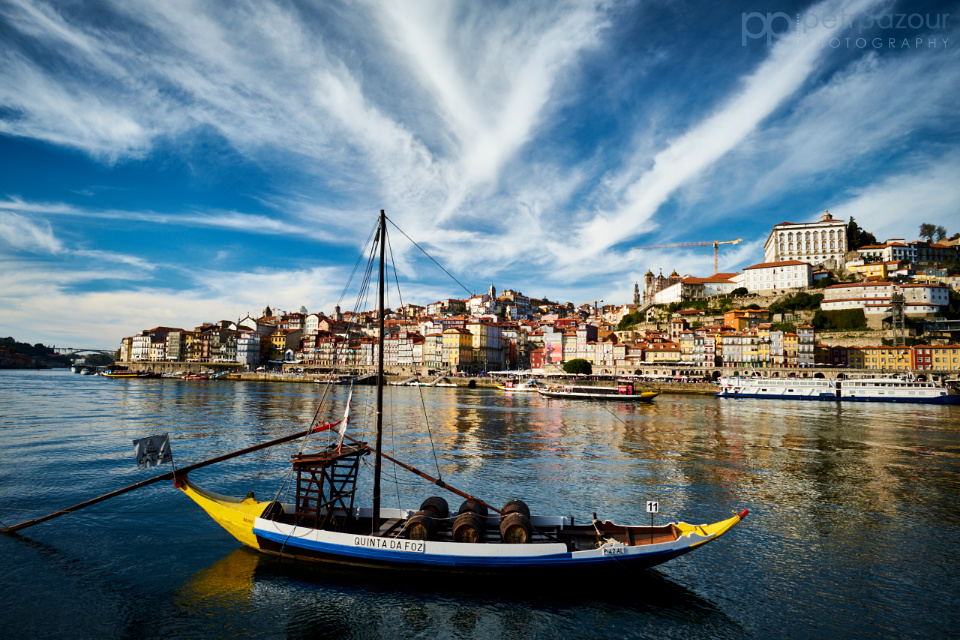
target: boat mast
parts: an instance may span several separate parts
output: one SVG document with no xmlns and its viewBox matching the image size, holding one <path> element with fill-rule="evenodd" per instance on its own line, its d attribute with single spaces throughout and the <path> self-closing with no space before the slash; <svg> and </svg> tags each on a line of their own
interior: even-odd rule
<svg viewBox="0 0 960 640">
<path fill-rule="evenodd" d="M 378 339 L 378 366 L 377 389 L 376 422 L 376 446 L 374 476 L 373 497 L 372 531 L 374 535 L 378 532 L 380 524 L 381 486 L 381 457 L 383 422 L 384 348 L 385 310 L 384 312 L 385 256 L 386 233 L 385 222 L 385 212 L 381 209 L 379 224 L 380 259 L 379 266 L 379 284 L 378 317 L 379 324 Z"/>
</svg>

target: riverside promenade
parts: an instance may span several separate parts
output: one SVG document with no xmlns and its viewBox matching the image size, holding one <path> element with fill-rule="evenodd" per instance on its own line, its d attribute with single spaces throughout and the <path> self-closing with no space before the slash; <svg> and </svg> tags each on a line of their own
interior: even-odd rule
<svg viewBox="0 0 960 640">
<path fill-rule="evenodd" d="M 321 383 L 326 381 L 314 374 L 268 372 L 244 372 L 224 374 L 223 380 L 296 383 Z M 712 395 L 716 390 L 716 386 L 709 383 L 702 383 L 671 381 L 661 382 L 636 382 L 636 386 L 644 390 L 659 390 L 664 393 L 678 393 Z M 452 384 L 459 388 L 493 389 L 503 384 L 502 380 L 490 377 L 445 376 L 439 381 L 447 386 Z M 567 384 L 575 381 L 571 378 L 551 377 L 539 378 L 545 386 Z M 575 382 L 581 386 L 615 387 L 617 383 L 610 381 L 579 380 Z M 401 383 L 412 378 L 408 375 L 386 374 L 387 383 Z M 436 377 L 420 379 L 427 388 Z"/>
<path fill-rule="evenodd" d="M 640 375 L 656 379 L 634 381 L 637 388 L 644 390 L 659 390 L 663 393 L 712 395 L 716 390 L 716 385 L 702 381 L 724 376 L 749 376 L 758 375 L 784 378 L 788 377 L 807 378 L 817 377 L 835 378 L 841 374 L 848 377 L 861 376 L 915 375 L 930 378 L 956 377 L 957 373 L 922 371 L 889 371 L 861 369 L 818 367 L 808 368 L 753 368 L 735 367 L 696 369 L 688 367 L 645 366 L 616 373 L 623 376 Z M 162 374 L 183 373 L 219 374 L 219 380 L 296 383 L 310 383 L 325 382 L 328 372 L 300 371 L 298 365 L 286 363 L 284 371 L 238 371 L 239 366 L 230 363 L 182 362 L 158 362 L 138 361 L 115 363 L 120 366 L 133 370 L 157 372 Z M 503 383 L 501 378 L 489 376 L 472 376 L 462 374 L 444 376 L 438 382 L 462 388 L 492 389 Z M 561 373 L 545 373 L 534 376 L 546 385 L 576 384 L 586 386 L 615 386 L 614 375 L 607 374 L 600 379 L 577 379 Z M 387 383 L 403 383 L 416 378 L 416 372 L 404 367 L 388 368 L 386 373 Z M 425 375 L 421 373 L 417 379 L 427 387 L 441 375 L 434 373 Z M 364 368 L 350 372 L 351 375 L 370 375 L 375 371 Z"/>
</svg>

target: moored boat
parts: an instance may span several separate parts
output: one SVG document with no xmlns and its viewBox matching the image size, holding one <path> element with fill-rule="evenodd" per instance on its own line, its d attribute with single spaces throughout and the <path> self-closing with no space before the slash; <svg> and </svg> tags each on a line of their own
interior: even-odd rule
<svg viewBox="0 0 960 640">
<path fill-rule="evenodd" d="M 833 379 L 828 378 L 764 377 L 760 376 L 752 377 L 734 376 L 720 378 L 717 393 L 717 397 L 837 401 L 948 404 L 960 404 L 960 396 L 956 388 L 921 379 L 911 375 L 899 375 L 879 376 L 867 375 Z"/>
<path fill-rule="evenodd" d="M 719 538 L 747 515 L 747 510 L 716 523 L 699 525 L 675 522 L 662 526 L 626 526 L 595 520 L 578 526 L 568 517 L 530 516 L 524 519 L 520 510 L 493 516 L 476 513 L 469 504 L 453 516 L 430 507 L 446 509 L 446 502 L 436 496 L 425 501 L 422 510 L 381 509 L 379 526 L 374 526 L 372 510 L 364 508 L 321 510 L 315 514 L 298 512 L 296 505 L 256 500 L 252 494 L 240 500 L 207 492 L 186 479 L 181 479 L 179 487 L 243 545 L 267 554 L 304 560 L 383 568 L 454 572 L 499 573 L 612 569 L 620 572 L 625 567 L 647 568 L 677 557 Z M 357 454 L 353 449 L 337 455 L 335 449 L 324 452 L 330 462 Z M 316 526 L 316 520 L 325 521 L 323 526 Z"/>
<path fill-rule="evenodd" d="M 515 392 L 513 393 L 523 392 L 534 393 L 538 391 L 539 385 L 535 379 L 529 379 L 531 380 L 519 381 L 509 380 L 505 381 L 503 385 L 497 385 L 497 388 L 506 392 Z"/>
<path fill-rule="evenodd" d="M 606 387 L 593 387 L 570 385 L 552 386 L 548 388 L 541 387 L 537 389 L 541 395 L 550 398 L 616 401 L 626 402 L 631 401 L 650 402 L 661 393 L 650 390 L 637 392 L 632 381 L 620 381 L 616 388 Z"/>
<path fill-rule="evenodd" d="M 388 569 L 478 573 L 518 572 L 526 576 L 538 572 L 581 570 L 622 570 L 624 566 L 650 567 L 690 552 L 722 536 L 747 515 L 747 509 L 711 524 L 670 523 L 662 526 L 625 526 L 594 517 L 581 525 L 571 517 L 532 514 L 524 501 L 510 499 L 500 509 L 398 460 L 383 452 L 384 314 L 379 312 L 379 331 L 375 446 L 347 435 L 352 389 L 341 420 L 311 427 L 307 431 L 253 447 L 235 455 L 323 432 L 340 435 L 324 445 L 304 443 L 291 459 L 296 480 L 290 482 L 294 500 L 284 503 L 280 499 L 260 501 L 251 493 L 244 498 L 230 498 L 203 489 L 189 479 L 185 469 L 173 472 L 175 485 L 241 543 L 263 553 L 292 559 Z M 426 497 L 419 509 L 381 508 L 380 480 L 383 461 L 391 462 L 465 500 L 454 514 L 441 496 Z M 371 508 L 355 505 L 361 458 L 373 455 L 373 498 Z M 382 210 L 374 247 L 380 249 L 379 307 L 384 310 L 384 257 L 386 218 Z M 640 398 L 631 387 L 625 397 Z"/>
</svg>

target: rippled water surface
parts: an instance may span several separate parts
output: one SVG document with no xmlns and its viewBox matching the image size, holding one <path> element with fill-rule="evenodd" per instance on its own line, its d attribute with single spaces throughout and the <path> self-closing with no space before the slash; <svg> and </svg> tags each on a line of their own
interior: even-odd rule
<svg viewBox="0 0 960 640">
<path fill-rule="evenodd" d="M 659 500 L 659 521 L 713 522 L 748 507 L 749 517 L 718 542 L 657 568 L 594 581 L 483 580 L 461 577 L 413 578 L 407 574 L 334 571 L 285 563 L 245 550 L 168 482 L 158 483 L 0 539 L 0 638 L 566 638 L 957 637 L 960 468 L 960 410 L 956 407 L 756 401 L 662 394 L 652 405 L 596 404 L 475 390 L 393 388 L 387 394 L 385 445 L 406 461 L 496 505 L 519 496 L 538 512 L 645 523 L 644 501 Z M 181 466 L 304 429 L 313 418 L 323 391 L 320 385 L 164 380 L 116 380 L 57 371 L 0 371 L 0 521 L 10 526 L 167 471 L 135 469 L 131 439 L 169 431 L 176 463 Z M 232 495 L 274 496 L 286 477 L 295 442 L 193 472 L 191 479 L 207 489 Z M 386 469 L 384 506 L 414 507 L 437 491 L 403 470 Z M 354 434 L 369 434 L 373 388 L 357 389 L 352 415 Z M 337 419 L 347 390 L 335 388 L 322 417 Z M 368 494 L 371 474 L 365 474 L 359 494 Z"/>
</svg>

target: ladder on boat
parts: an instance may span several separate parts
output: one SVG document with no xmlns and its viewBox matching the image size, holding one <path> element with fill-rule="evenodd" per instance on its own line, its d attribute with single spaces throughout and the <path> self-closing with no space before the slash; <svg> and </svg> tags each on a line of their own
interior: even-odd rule
<svg viewBox="0 0 960 640">
<path fill-rule="evenodd" d="M 343 446 L 339 453 L 336 445 L 331 445 L 317 453 L 292 455 L 292 463 L 297 475 L 295 511 L 295 520 L 298 525 L 319 529 L 340 529 L 353 514 L 354 501 L 360 458 L 370 452 L 365 447 L 358 445 Z"/>
</svg>

